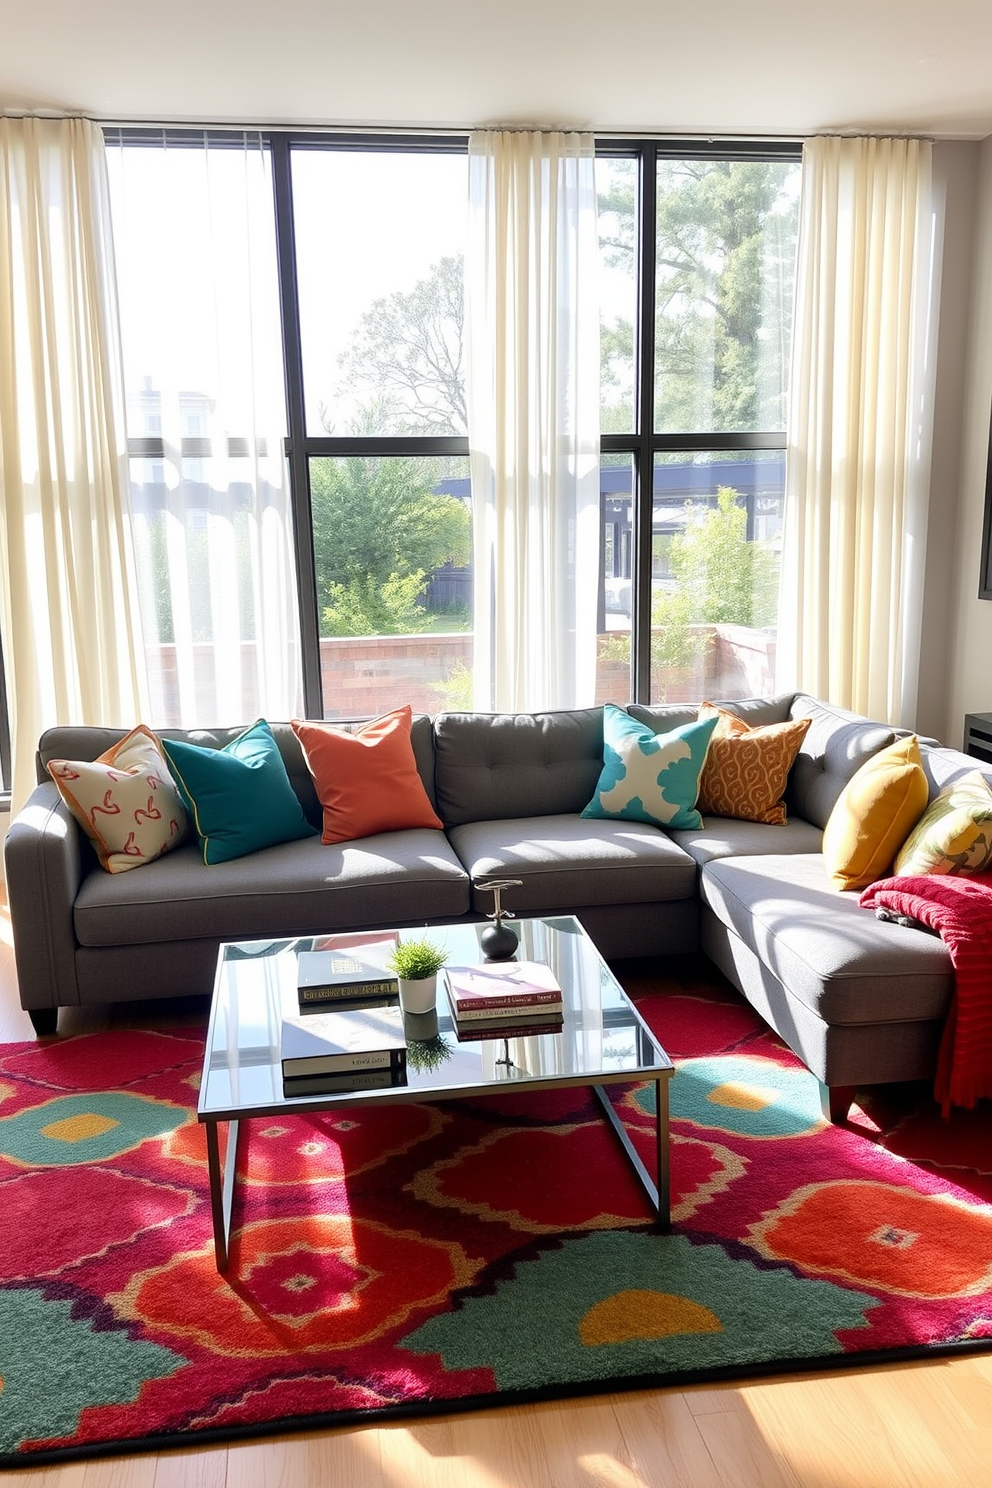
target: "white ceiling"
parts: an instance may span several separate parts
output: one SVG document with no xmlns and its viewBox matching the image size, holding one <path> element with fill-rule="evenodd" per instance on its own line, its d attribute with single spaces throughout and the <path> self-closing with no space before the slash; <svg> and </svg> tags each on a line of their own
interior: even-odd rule
<svg viewBox="0 0 992 1488">
<path fill-rule="evenodd" d="M 8 111 L 83 113 L 99 120 L 462 128 L 501 125 L 592 129 L 604 133 L 752 134 L 798 136 L 816 132 L 908 132 L 971 139 L 992 135 L 992 2 L 979 0 L 678 0 L 377 0 L 174 0 L 153 7 L 122 0 L 0 0 L 0 107 Z"/>
</svg>

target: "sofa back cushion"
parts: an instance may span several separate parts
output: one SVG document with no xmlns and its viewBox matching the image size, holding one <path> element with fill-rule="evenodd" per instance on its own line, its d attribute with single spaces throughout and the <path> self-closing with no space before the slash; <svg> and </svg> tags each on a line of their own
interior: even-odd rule
<svg viewBox="0 0 992 1488">
<path fill-rule="evenodd" d="M 38 746 L 36 765 L 39 782 L 47 778 L 47 763 L 60 756 L 94 760 L 124 736 L 125 729 L 77 725 L 54 726 L 44 732 Z M 322 820 L 321 808 L 300 745 L 289 723 L 274 722 L 269 726 L 276 741 L 292 786 L 311 825 L 319 827 Z M 153 730 L 159 739 L 177 740 L 207 748 L 222 749 L 232 744 L 245 730 L 241 726 L 192 729 L 162 728 Z"/>
<path fill-rule="evenodd" d="M 603 764 L 603 716 L 601 707 L 540 713 L 440 713 L 434 720 L 436 807 L 446 826 L 456 826 L 469 822 L 581 812 L 593 795 Z"/>
<path fill-rule="evenodd" d="M 122 739 L 127 731 L 122 728 L 65 725 L 50 728 L 42 735 L 37 752 L 36 769 L 39 782 L 48 780 L 47 765 L 50 760 L 61 758 L 95 760 Z M 323 813 L 301 746 L 289 722 L 271 722 L 269 726 L 276 740 L 292 786 L 309 822 L 318 829 L 322 826 Z M 434 795 L 434 753 L 432 723 L 428 715 L 414 715 L 411 733 L 411 741 L 418 770 L 432 805 L 436 805 Z M 219 750 L 232 743 L 244 730 L 244 725 L 226 728 L 192 729 L 165 728 L 152 730 L 160 739 L 173 739 Z"/>
<path fill-rule="evenodd" d="M 795 693 L 787 693 L 767 698 L 752 698 L 714 701 L 708 705 L 735 714 L 750 728 L 761 727 L 786 722 L 793 716 L 790 712 Z M 647 705 L 632 703 L 627 706 L 627 712 L 638 721 L 648 724 L 658 734 L 697 719 L 700 710 L 694 704 L 665 704 Z"/>
<path fill-rule="evenodd" d="M 867 760 L 894 742 L 898 732 L 887 725 L 869 721 L 852 712 L 823 703 L 805 694 L 796 694 L 790 711 L 793 718 L 810 718 L 809 727 L 791 770 L 785 798 L 788 812 L 824 828 L 837 801 L 847 784 Z"/>
<path fill-rule="evenodd" d="M 921 759 L 928 782 L 929 796 L 931 803 L 947 786 L 978 770 L 992 787 L 992 766 L 972 756 L 948 747 L 930 745 L 925 741 L 921 741 Z"/>
</svg>

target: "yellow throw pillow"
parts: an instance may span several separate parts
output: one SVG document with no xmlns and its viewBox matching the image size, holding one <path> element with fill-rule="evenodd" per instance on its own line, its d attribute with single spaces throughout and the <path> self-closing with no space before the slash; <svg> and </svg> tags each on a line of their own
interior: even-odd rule
<svg viewBox="0 0 992 1488">
<path fill-rule="evenodd" d="M 783 824 L 787 820 L 783 797 L 789 772 L 811 722 L 810 717 L 776 724 L 752 727 L 736 715 L 705 702 L 697 711 L 700 721 L 716 715 L 717 720 L 701 775 L 697 807 L 699 812 L 769 824 Z"/>
<path fill-rule="evenodd" d="M 988 779 L 977 769 L 946 785 L 927 808 L 896 857 L 894 871 L 898 876 L 984 873 L 992 869 L 992 792 Z"/>
<path fill-rule="evenodd" d="M 880 877 L 888 875 L 899 850 L 927 807 L 928 787 L 916 737 L 911 735 L 898 739 L 865 762 L 848 782 L 834 806 L 824 829 L 822 848 L 825 866 L 834 886 L 841 890 L 863 889 Z"/>
</svg>

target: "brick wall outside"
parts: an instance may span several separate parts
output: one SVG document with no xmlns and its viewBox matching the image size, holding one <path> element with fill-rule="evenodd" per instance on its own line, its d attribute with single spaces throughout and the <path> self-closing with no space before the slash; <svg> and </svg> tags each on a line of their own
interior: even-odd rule
<svg viewBox="0 0 992 1488">
<path fill-rule="evenodd" d="M 329 705 L 328 716 L 344 719 L 373 717 L 408 701 L 416 712 L 430 713 L 471 707 L 472 635 L 464 633 L 322 639 L 320 645 L 323 694 Z M 655 681 L 656 701 L 697 703 L 705 699 L 757 696 L 769 693 L 774 686 L 774 639 L 741 627 L 708 627 L 709 640 L 691 670 Z M 194 648 L 194 674 L 201 715 L 218 724 L 249 722 L 256 716 L 254 644 L 247 641 L 242 647 L 241 710 L 237 718 L 216 718 L 208 700 L 214 695 L 213 652 L 209 644 Z M 157 667 L 150 667 L 152 714 L 163 726 L 180 716 L 175 647 L 165 644 L 159 648 Z M 629 670 L 626 660 L 600 656 L 597 672 L 595 702 L 623 705 L 630 699 Z M 601 650 L 611 638 L 600 636 Z"/>
</svg>

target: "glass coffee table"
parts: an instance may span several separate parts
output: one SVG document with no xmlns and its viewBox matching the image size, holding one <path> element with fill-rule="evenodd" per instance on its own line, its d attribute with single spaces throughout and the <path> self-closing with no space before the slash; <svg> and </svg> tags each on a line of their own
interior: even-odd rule
<svg viewBox="0 0 992 1488">
<path fill-rule="evenodd" d="M 439 977 L 435 1012 L 403 1015 L 407 1047 L 405 1084 L 289 1097 L 283 1091 L 280 1045 L 283 1000 L 296 998 L 297 956 L 301 951 L 355 943 L 356 936 L 328 936 L 221 944 L 219 951 L 198 1104 L 198 1120 L 205 1125 L 217 1270 L 227 1271 L 240 1125 L 252 1118 L 332 1110 L 345 1105 L 445 1100 L 468 1096 L 591 1085 L 645 1191 L 660 1229 L 670 1224 L 668 1087 L 674 1068 L 576 918 L 567 916 L 513 921 L 520 940 L 517 959 L 547 962 L 562 988 L 564 1010 L 560 1032 L 507 1031 L 506 1036 L 473 1038 L 454 1026 L 445 990 Z M 656 1113 L 653 1172 L 645 1165 L 605 1091 L 608 1084 L 654 1081 Z M 426 927 L 431 938 L 445 948 L 450 965 L 483 962 L 479 938 L 487 923 Z M 376 932 L 377 937 L 421 938 L 422 928 Z M 226 1153 L 222 1162 L 219 1124 L 227 1123 Z"/>
</svg>

